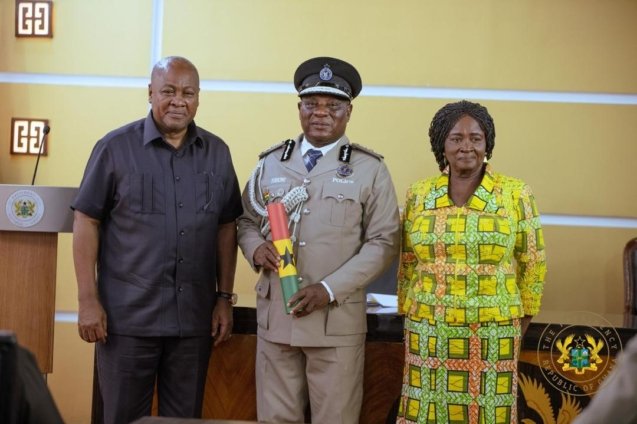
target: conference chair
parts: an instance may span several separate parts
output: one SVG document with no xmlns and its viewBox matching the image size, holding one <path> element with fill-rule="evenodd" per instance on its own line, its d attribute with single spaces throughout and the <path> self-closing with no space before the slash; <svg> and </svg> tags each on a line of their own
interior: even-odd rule
<svg viewBox="0 0 637 424">
<path fill-rule="evenodd" d="M 637 238 L 633 238 L 627 242 L 624 248 L 623 257 L 623 268 L 625 293 L 624 300 L 624 314 L 630 316 L 637 315 L 637 300 L 636 296 L 637 286 Z"/>
<path fill-rule="evenodd" d="M 18 344 L 15 336 L 12 332 L 0 330 L 0 423 L 5 424 L 63 424 L 63 421 L 32 353 Z"/>
<path fill-rule="evenodd" d="M 12 332 L 6 331 L 0 331 L 0 423 L 14 423 L 17 419 L 17 374 L 17 344 L 15 336 Z"/>
</svg>

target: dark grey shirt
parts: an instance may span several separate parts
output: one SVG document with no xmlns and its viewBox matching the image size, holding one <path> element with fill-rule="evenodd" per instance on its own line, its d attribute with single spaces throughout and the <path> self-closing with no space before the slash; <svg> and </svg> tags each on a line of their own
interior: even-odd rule
<svg viewBox="0 0 637 424">
<path fill-rule="evenodd" d="M 107 314 L 109 333 L 134 336 L 195 336 L 209 334 L 211 330 L 211 316 L 215 301 L 217 236 L 218 224 L 233 222 L 242 212 L 239 187 L 228 147 L 220 138 L 192 124 L 188 128 L 187 139 L 178 151 L 163 140 L 153 121 L 151 112 L 146 118 L 112 131 L 97 143 L 88 162 L 82 182 L 72 208 L 100 221 L 100 238 L 97 270 L 99 295 Z"/>
</svg>

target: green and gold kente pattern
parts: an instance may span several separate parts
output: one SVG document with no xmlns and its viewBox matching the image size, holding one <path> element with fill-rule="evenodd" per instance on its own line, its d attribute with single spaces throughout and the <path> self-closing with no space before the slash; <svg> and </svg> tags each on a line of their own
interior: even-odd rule
<svg viewBox="0 0 637 424">
<path fill-rule="evenodd" d="M 536 314 L 539 309 L 546 269 L 544 242 L 538 210 L 530 188 L 520 180 L 494 173 L 488 165 L 481 184 L 465 206 L 455 206 L 448 196 L 448 174 L 416 182 L 408 191 L 403 220 L 403 242 L 398 284 L 399 304 L 401 311 L 413 318 L 428 318 L 447 323 L 466 323 L 500 321 Z"/>
<path fill-rule="evenodd" d="M 520 320 L 497 322 L 465 324 L 434 323 L 427 320 L 418 321 L 407 318 L 405 322 L 405 347 L 406 351 L 402 393 L 397 423 L 440 424 L 444 423 L 483 424 L 506 424 L 517 423 L 516 397 L 517 393 L 517 366 L 520 338 Z"/>
</svg>

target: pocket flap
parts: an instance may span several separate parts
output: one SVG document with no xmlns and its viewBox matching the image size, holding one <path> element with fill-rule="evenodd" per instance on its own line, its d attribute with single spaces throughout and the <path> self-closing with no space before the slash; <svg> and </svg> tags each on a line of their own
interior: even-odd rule
<svg viewBox="0 0 637 424">
<path fill-rule="evenodd" d="M 341 202 L 344 200 L 349 200 L 358 201 L 360 194 L 360 186 L 357 184 L 338 184 L 333 183 L 329 184 L 325 184 L 323 187 L 323 198 L 333 198 L 339 202 Z"/>
<path fill-rule="evenodd" d="M 270 285 L 268 279 L 262 278 L 260 278 L 257 282 L 255 286 L 255 291 L 258 297 L 264 298 L 265 299 L 269 298 L 269 291 Z"/>
</svg>

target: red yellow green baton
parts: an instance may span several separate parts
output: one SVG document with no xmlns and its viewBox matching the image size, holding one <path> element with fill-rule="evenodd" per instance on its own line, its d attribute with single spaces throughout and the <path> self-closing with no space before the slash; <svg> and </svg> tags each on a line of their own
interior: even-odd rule
<svg viewBox="0 0 637 424">
<path fill-rule="evenodd" d="M 288 306 L 288 300 L 299 290 L 299 281 L 295 261 L 292 242 L 290 238 L 288 227 L 288 218 L 283 204 L 279 202 L 274 202 L 267 205 L 267 210 L 273 242 L 281 259 L 279 263 L 279 275 L 285 310 L 287 314 L 290 314 L 292 307 Z"/>
</svg>

